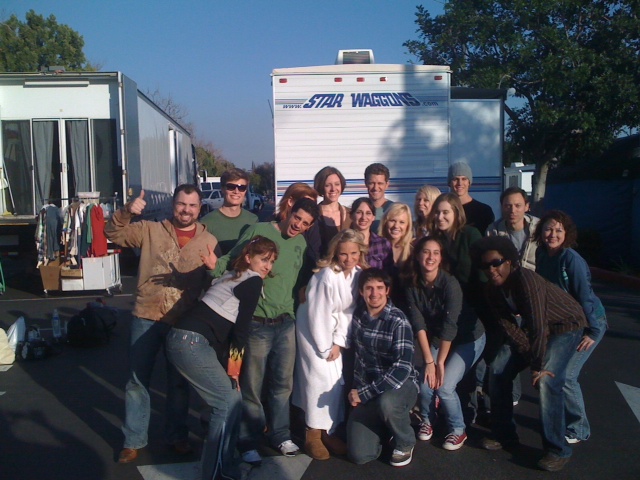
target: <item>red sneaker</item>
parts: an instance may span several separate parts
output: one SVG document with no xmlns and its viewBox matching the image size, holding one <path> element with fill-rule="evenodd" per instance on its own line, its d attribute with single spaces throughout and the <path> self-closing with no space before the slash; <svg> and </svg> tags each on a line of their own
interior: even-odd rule
<svg viewBox="0 0 640 480">
<path fill-rule="evenodd" d="M 453 433 L 448 434 L 445 438 L 444 445 L 443 443 L 443 448 L 446 450 L 452 451 L 460 449 L 463 445 L 467 438 L 467 434 L 463 432 L 460 436 Z"/>
</svg>

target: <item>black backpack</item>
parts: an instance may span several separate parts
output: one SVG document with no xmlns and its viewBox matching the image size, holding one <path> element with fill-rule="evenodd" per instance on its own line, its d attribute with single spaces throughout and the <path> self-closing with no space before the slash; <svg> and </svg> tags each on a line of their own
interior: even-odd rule
<svg viewBox="0 0 640 480">
<path fill-rule="evenodd" d="M 75 315 L 68 321 L 66 331 L 68 343 L 73 346 L 82 347 L 92 347 L 108 343 L 112 332 L 117 324 L 117 310 L 104 306 L 95 302 L 90 302 L 85 309 Z"/>
</svg>

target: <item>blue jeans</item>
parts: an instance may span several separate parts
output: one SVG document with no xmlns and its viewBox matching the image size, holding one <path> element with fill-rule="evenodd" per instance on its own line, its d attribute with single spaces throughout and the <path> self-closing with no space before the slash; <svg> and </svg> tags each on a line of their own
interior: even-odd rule
<svg viewBox="0 0 640 480">
<path fill-rule="evenodd" d="M 243 404 L 243 413 L 240 430 L 239 449 L 241 453 L 258 447 L 266 424 L 269 443 L 276 448 L 283 442 L 291 439 L 290 426 L 290 407 L 289 400 L 292 392 L 294 367 L 296 353 L 295 326 L 293 318 L 287 317 L 282 323 L 270 324 L 263 324 L 254 320 L 251 326 L 251 331 L 246 345 L 240 382 Z M 267 384 L 266 393 L 266 412 L 261 400 L 265 379 Z"/>
<path fill-rule="evenodd" d="M 564 389 L 568 364 L 582 336 L 582 329 L 557 335 L 550 335 L 547 344 L 546 353 L 543 363 L 543 369 L 554 373 L 555 377 L 545 376 L 539 381 L 540 397 L 540 419 L 542 426 L 542 438 L 544 451 L 566 459 L 571 456 L 572 450 L 565 440 Z M 497 439 L 502 442 L 517 440 L 516 428 L 513 420 L 512 383 L 517 373 L 527 367 L 525 359 L 508 345 L 503 345 L 490 366 L 491 428 Z"/>
<path fill-rule="evenodd" d="M 202 480 L 212 480 L 220 472 L 230 478 L 240 478 L 238 463 L 233 459 L 238 436 L 242 407 L 241 394 L 232 385 L 229 377 L 218 359 L 215 351 L 205 337 L 198 333 L 174 328 L 167 334 L 166 347 L 167 358 L 194 388 L 211 409 L 209 428 L 202 453 Z"/>
<path fill-rule="evenodd" d="M 166 335 L 171 327 L 166 323 L 133 317 L 130 328 L 131 334 L 129 354 L 130 368 L 130 377 L 125 388 L 125 421 L 122 429 L 125 436 L 124 448 L 140 449 L 148 444 L 148 428 L 151 414 L 149 388 L 153 369 L 158 352 L 163 351 Z M 165 405 L 165 440 L 169 445 L 188 438 L 187 422 L 189 398 L 188 384 L 171 364 L 167 363 L 166 369 L 167 379 L 167 395 Z"/>
<path fill-rule="evenodd" d="M 445 363 L 445 375 L 443 385 L 435 392 L 439 398 L 446 414 L 447 421 L 449 428 L 449 432 L 460 436 L 465 430 L 465 424 L 460 400 L 456 391 L 458 384 L 483 352 L 487 337 L 484 334 L 473 342 L 452 346 Z M 426 423 L 432 424 L 435 417 L 435 399 L 434 392 L 424 380 L 424 374 L 425 364 L 420 379 L 420 401 L 421 415 Z M 437 359 L 439 349 L 431 345 L 431 352 L 434 359 Z"/>
<path fill-rule="evenodd" d="M 575 438 L 582 441 L 587 440 L 590 436 L 590 426 L 586 414 L 582 392 L 578 379 L 582 368 L 602 339 L 606 330 L 606 316 L 603 316 L 597 320 L 601 323 L 601 331 L 599 336 L 589 350 L 582 352 L 574 351 L 567 367 L 566 381 L 564 386 L 565 406 L 566 436 L 570 438 Z"/>
<path fill-rule="evenodd" d="M 415 384 L 408 380 L 398 389 L 388 390 L 364 404 L 360 404 L 351 411 L 347 424 L 347 438 L 348 456 L 351 461 L 357 464 L 364 464 L 376 459 L 380 456 L 382 449 L 382 443 L 391 436 L 393 436 L 393 448 L 405 451 L 416 444 L 415 434 L 410 422 L 410 412 L 416 402 L 418 393 Z"/>
</svg>

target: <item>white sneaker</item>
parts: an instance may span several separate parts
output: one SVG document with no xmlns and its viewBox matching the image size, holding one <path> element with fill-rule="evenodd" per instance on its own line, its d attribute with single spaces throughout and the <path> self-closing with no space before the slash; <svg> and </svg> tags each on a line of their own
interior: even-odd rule
<svg viewBox="0 0 640 480">
<path fill-rule="evenodd" d="M 259 451 L 255 450 L 250 450 L 242 453 L 241 455 L 242 461 L 251 465 L 256 466 L 260 466 L 262 463 L 262 458 L 258 452 Z"/>
<path fill-rule="evenodd" d="M 286 440 L 277 447 L 284 456 L 293 457 L 299 453 L 300 449 L 295 443 L 290 440 Z"/>
<path fill-rule="evenodd" d="M 390 461 L 390 465 L 395 467 L 399 467 L 404 466 L 410 463 L 412 459 L 412 454 L 415 447 L 410 447 L 406 450 L 393 449 L 392 456 Z"/>
<path fill-rule="evenodd" d="M 568 444 L 575 444 L 580 443 L 581 440 L 577 439 L 578 438 L 566 437 L 565 435 L 565 439 Z"/>
</svg>

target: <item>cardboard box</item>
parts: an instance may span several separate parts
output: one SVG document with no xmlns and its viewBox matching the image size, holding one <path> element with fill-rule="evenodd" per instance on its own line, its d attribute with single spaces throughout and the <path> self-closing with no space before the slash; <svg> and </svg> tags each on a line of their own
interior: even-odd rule
<svg viewBox="0 0 640 480">
<path fill-rule="evenodd" d="M 81 278 L 83 277 L 83 273 L 82 269 L 78 268 L 74 268 L 74 269 L 67 267 L 63 267 L 61 268 L 61 272 L 60 274 L 62 278 Z"/>
<path fill-rule="evenodd" d="M 39 267 L 40 272 L 44 290 L 60 290 L 61 286 L 60 279 L 60 275 L 62 266 L 59 258 L 50 262 L 45 267 L 44 265 Z"/>
<path fill-rule="evenodd" d="M 84 283 L 82 278 L 62 278 L 61 281 L 62 291 L 75 291 L 84 290 Z"/>
</svg>

